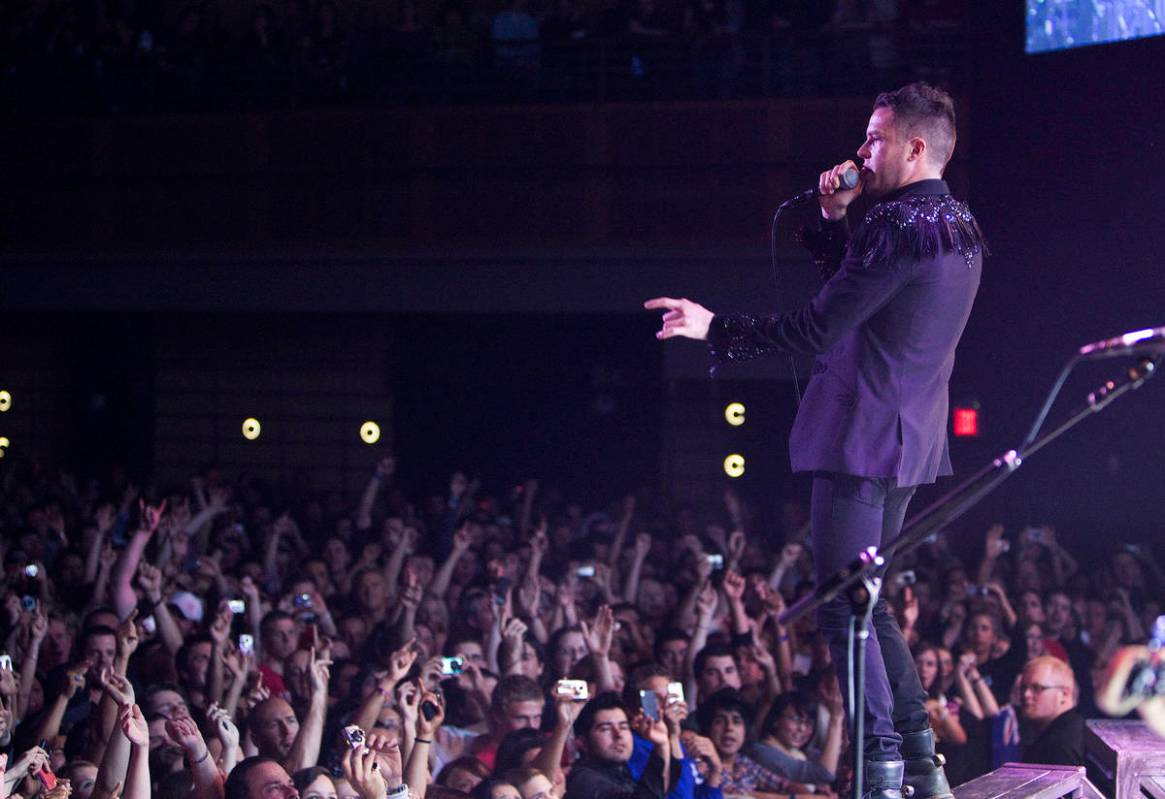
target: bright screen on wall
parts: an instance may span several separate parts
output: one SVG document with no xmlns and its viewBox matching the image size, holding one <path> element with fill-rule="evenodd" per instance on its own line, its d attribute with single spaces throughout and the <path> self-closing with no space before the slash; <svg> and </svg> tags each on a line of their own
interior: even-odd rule
<svg viewBox="0 0 1165 799">
<path fill-rule="evenodd" d="M 1165 34 L 1165 0 L 1026 0 L 1026 52 L 1033 53 L 1072 48 L 1149 36 Z"/>
</svg>

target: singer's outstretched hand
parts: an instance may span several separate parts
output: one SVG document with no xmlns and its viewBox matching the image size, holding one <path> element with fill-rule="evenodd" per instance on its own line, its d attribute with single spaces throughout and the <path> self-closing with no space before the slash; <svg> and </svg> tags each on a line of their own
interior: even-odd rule
<svg viewBox="0 0 1165 799">
<path fill-rule="evenodd" d="M 663 325 L 656 337 L 661 340 L 679 336 L 706 341 L 710 324 L 715 314 L 697 303 L 684 299 L 677 299 L 662 297 L 648 300 L 643 304 L 646 309 L 665 309 L 662 317 Z"/>
<path fill-rule="evenodd" d="M 821 173 L 819 180 L 819 203 L 824 217 L 833 220 L 839 220 L 845 217 L 848 205 L 862 193 L 864 172 L 856 188 L 851 190 L 841 190 L 841 175 L 851 169 L 858 170 L 857 165 L 852 161 L 847 161 Z"/>
</svg>

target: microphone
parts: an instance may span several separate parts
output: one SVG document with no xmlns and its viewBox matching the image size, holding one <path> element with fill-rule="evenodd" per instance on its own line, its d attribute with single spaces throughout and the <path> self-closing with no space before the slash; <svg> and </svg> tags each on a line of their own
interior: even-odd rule
<svg viewBox="0 0 1165 799">
<path fill-rule="evenodd" d="M 1080 348 L 1077 356 L 1087 359 L 1096 359 L 1132 355 L 1165 355 L 1165 327 L 1159 327 L 1130 332 L 1120 336 L 1095 342 Z"/>
<path fill-rule="evenodd" d="M 860 178 L 860 174 L 858 170 L 852 168 L 841 174 L 839 190 L 850 190 L 854 189 L 858 186 Z M 783 204 L 785 206 L 799 204 L 816 198 L 820 195 L 819 187 L 814 187 L 798 194 L 791 198 Z"/>
</svg>

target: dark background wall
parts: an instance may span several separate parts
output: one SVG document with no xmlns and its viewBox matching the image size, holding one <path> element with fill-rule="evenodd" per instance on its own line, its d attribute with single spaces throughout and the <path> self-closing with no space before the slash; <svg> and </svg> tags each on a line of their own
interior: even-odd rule
<svg viewBox="0 0 1165 799">
<path fill-rule="evenodd" d="M 159 356 L 247 315 L 246 325 L 318 317 L 304 352 L 323 362 L 377 328 L 395 331 L 375 356 L 374 387 L 413 417 L 432 387 L 442 411 L 405 430 L 394 416 L 395 442 L 442 471 L 460 459 L 520 480 L 521 460 L 570 480 L 589 473 L 597 495 L 663 475 L 689 495 L 703 485 L 711 498 L 722 445 L 715 421 L 727 389 L 709 389 L 698 344 L 658 347 L 637 304 L 657 292 L 693 296 L 716 308 L 762 309 L 795 302 L 810 290 L 806 264 L 788 234 L 799 220 L 789 219 L 778 248 L 784 289 L 776 298 L 766 246 L 774 201 L 812 183 L 817 170 L 855 150 L 870 106 L 861 99 L 793 100 L 78 120 L 9 119 L 2 125 L 4 257 L 0 285 L 9 372 L 58 387 L 33 428 L 51 438 L 70 428 L 52 423 L 95 381 L 109 381 L 126 401 L 125 424 L 155 407 L 168 362 Z M 1165 87 L 1158 79 L 1165 43 L 1161 38 L 1028 58 L 1022 52 L 1022 2 L 972 3 L 971 83 L 960 91 L 961 137 L 951 182 L 972 203 L 993 246 L 980 296 L 962 347 L 951 394 L 983 405 L 984 433 L 978 441 L 954 443 L 957 466 L 967 471 L 1020 440 L 1062 361 L 1083 342 L 1165 322 L 1160 193 L 1156 189 Z M 1082 544 L 1159 535 L 1165 464 L 1164 386 L 1152 383 L 1050 448 L 959 526 L 972 530 L 997 517 L 1015 524 L 1052 520 Z M 1067 387 L 1060 409 L 1073 405 L 1115 368 L 1107 363 L 1083 370 Z M 709 456 L 674 456 L 695 434 L 683 406 L 708 424 Z M 143 464 L 165 450 L 154 434 L 141 438 L 113 436 Z M 775 360 L 756 371 L 730 371 L 723 379 L 782 380 L 788 368 Z M 255 359 L 246 337 L 227 337 L 220 358 Z M 617 394 L 619 413 L 594 415 L 587 406 L 607 391 Z M 756 401 L 790 391 L 784 384 L 766 382 Z M 517 409 L 523 396 L 539 411 L 532 423 Z M 771 478 L 796 492 L 776 461 Z M 426 380 L 393 385 L 399 370 Z M 442 427 L 460 409 L 478 416 Z M 28 356 L 49 348 L 51 368 Z M 36 331 L 55 331 L 55 350 Z M 778 420 L 762 429 L 779 439 Z M 126 346 L 142 368 L 127 365 Z"/>
<path fill-rule="evenodd" d="M 985 444 L 998 450 L 1021 439 L 1063 361 L 1080 344 L 1131 330 L 1165 324 L 1165 275 L 1159 265 L 1165 238 L 1165 202 L 1154 187 L 1153 166 L 1161 154 L 1165 85 L 1155 78 L 1165 57 L 1165 39 L 1155 38 L 1030 57 L 1022 53 L 1022 3 L 988 2 L 969 6 L 978 17 L 977 78 L 972 92 L 974 107 L 971 199 L 994 248 L 973 317 L 963 342 L 953 393 L 980 397 L 988 411 Z M 1086 422 L 1025 467 L 990 502 L 981 519 L 996 511 L 1003 519 L 1058 519 L 1086 545 L 1101 547 L 1127 536 L 1158 537 L 1162 529 L 1160 509 L 1165 498 L 1165 386 L 1153 383 Z M 1082 368 L 1067 386 L 1059 407 L 1062 412 L 1082 402 L 1085 394 L 1122 367 L 1115 361 Z"/>
</svg>

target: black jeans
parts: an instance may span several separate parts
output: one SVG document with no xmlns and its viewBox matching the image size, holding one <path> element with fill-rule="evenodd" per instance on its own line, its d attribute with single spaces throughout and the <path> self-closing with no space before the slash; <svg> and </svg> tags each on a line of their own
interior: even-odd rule
<svg viewBox="0 0 1165 799">
<path fill-rule="evenodd" d="M 814 560 L 819 582 L 855 559 L 868 546 L 883 548 L 899 536 L 914 487 L 899 488 L 893 478 L 867 478 L 819 472 L 814 477 L 811 499 L 811 517 Z M 866 652 L 865 707 L 865 752 L 868 760 L 898 760 L 902 733 L 927 729 L 929 722 L 925 707 L 925 697 L 910 650 L 895 619 L 883 598 L 875 606 Z M 843 693 L 847 682 L 846 643 L 850 611 L 847 599 L 838 598 L 819 609 L 817 625 L 828 641 Z"/>
</svg>

